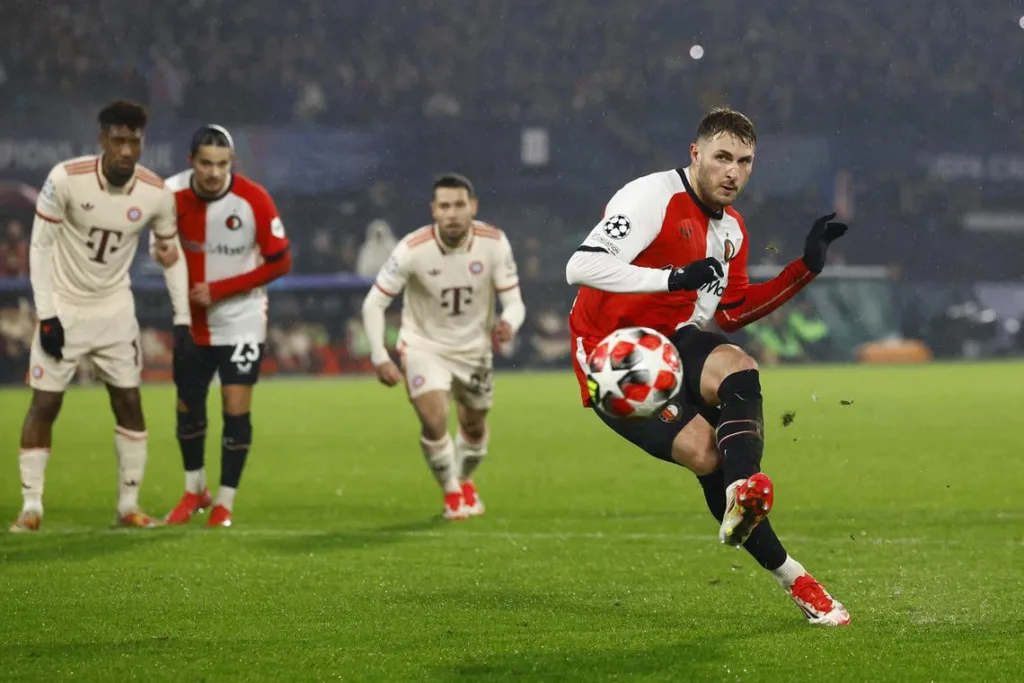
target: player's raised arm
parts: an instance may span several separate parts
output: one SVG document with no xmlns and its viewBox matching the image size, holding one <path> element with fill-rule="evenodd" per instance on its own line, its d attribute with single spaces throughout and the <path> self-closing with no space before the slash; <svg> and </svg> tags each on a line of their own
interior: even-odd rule
<svg viewBox="0 0 1024 683">
<path fill-rule="evenodd" d="M 806 286 L 823 269 L 828 246 L 846 232 L 847 225 L 833 221 L 835 213 L 816 219 L 806 239 L 804 256 L 787 265 L 775 278 L 766 282 L 750 285 L 747 270 L 748 248 L 749 239 L 743 226 L 745 238 L 736 259 L 730 263 L 730 272 L 726 291 L 715 314 L 715 320 L 724 331 L 733 332 L 764 317 L 784 304 Z"/>
<path fill-rule="evenodd" d="M 362 307 L 362 316 L 364 328 L 371 350 L 371 361 L 375 367 L 380 381 L 389 386 L 395 386 L 401 379 L 401 373 L 390 357 L 385 344 L 385 311 L 404 288 L 407 280 L 407 263 L 408 249 L 403 239 L 395 248 L 390 256 L 380 270 L 374 283 L 364 300 Z"/>
<path fill-rule="evenodd" d="M 53 295 L 54 246 L 65 217 L 65 208 L 67 204 L 67 174 L 61 164 L 51 170 L 37 199 L 30 245 L 30 277 L 37 317 L 41 323 L 43 347 L 49 354 L 59 358 L 63 335 Z M 47 341 L 48 328 L 53 338 Z"/>
<path fill-rule="evenodd" d="M 638 266 L 631 263 L 657 238 L 662 228 L 667 204 L 659 199 L 658 187 L 651 186 L 658 181 L 649 176 L 628 184 L 616 193 L 606 207 L 604 219 L 595 227 L 569 260 L 566 269 L 567 282 L 571 285 L 584 286 L 612 293 L 650 293 L 683 290 L 695 290 L 722 275 L 724 270 L 715 259 L 709 258 L 669 270 Z"/>
<path fill-rule="evenodd" d="M 242 294 L 266 285 L 290 272 L 292 265 L 290 246 L 283 223 L 271 197 L 263 188 L 259 187 L 259 191 L 250 199 L 256 222 L 256 238 L 264 262 L 252 270 L 229 278 L 207 283 L 210 303 L 215 303 L 221 300 Z"/>
</svg>

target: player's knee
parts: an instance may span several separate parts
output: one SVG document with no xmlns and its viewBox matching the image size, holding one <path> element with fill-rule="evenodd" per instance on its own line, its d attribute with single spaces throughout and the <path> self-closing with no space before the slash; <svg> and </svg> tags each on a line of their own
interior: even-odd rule
<svg viewBox="0 0 1024 683">
<path fill-rule="evenodd" d="M 59 414 L 63 400 L 63 393 L 52 392 L 34 391 L 29 412 L 29 420 L 52 424 L 56 419 Z"/>
<path fill-rule="evenodd" d="M 716 348 L 708 357 L 702 370 L 700 383 L 701 394 L 711 406 L 725 400 L 725 396 L 738 390 L 741 393 L 760 393 L 758 365 L 754 358 L 738 347 L 731 345 L 724 345 Z"/>
<path fill-rule="evenodd" d="M 177 438 L 184 440 L 188 440 L 204 437 L 207 431 L 207 419 L 205 407 L 191 410 L 179 411 L 177 414 Z M 185 404 L 179 398 L 179 400 L 179 408 Z"/>
<path fill-rule="evenodd" d="M 687 468 L 697 476 L 703 476 L 715 472 L 721 466 L 721 457 L 716 445 L 714 429 L 704 419 L 695 419 L 677 435 L 672 444 L 672 458 L 679 464 Z"/>
<path fill-rule="evenodd" d="M 448 434 L 447 420 L 440 420 L 426 419 L 422 422 L 421 429 L 422 438 L 432 441 L 438 441 L 444 438 Z"/>
<path fill-rule="evenodd" d="M 250 386 L 234 385 L 224 386 L 222 390 L 223 409 L 226 414 L 235 415 L 241 415 L 248 414 L 251 409 L 251 400 L 252 390 Z"/>
<path fill-rule="evenodd" d="M 250 413 L 246 413 L 241 415 L 224 414 L 223 442 L 224 448 L 246 448 L 250 446 L 252 441 L 253 432 Z"/>
<path fill-rule="evenodd" d="M 467 422 L 460 426 L 460 435 L 463 440 L 473 443 L 480 443 L 486 440 L 487 434 L 487 429 L 486 422 L 481 420 L 477 421 Z"/>
<path fill-rule="evenodd" d="M 111 406 L 116 416 L 122 425 L 126 421 L 136 423 L 140 422 L 142 418 L 141 396 L 138 388 L 131 388 L 111 387 L 109 392 L 110 396 Z"/>
</svg>

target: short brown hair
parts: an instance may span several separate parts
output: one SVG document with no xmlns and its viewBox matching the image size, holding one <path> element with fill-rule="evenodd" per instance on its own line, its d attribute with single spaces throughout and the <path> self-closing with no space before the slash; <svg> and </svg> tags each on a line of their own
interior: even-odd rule
<svg viewBox="0 0 1024 683">
<path fill-rule="evenodd" d="M 756 146 L 756 134 L 753 122 L 744 114 L 731 108 L 722 106 L 716 106 L 709 110 L 698 124 L 696 140 L 711 138 L 722 133 L 729 133 L 744 143 L 752 146 Z"/>
</svg>

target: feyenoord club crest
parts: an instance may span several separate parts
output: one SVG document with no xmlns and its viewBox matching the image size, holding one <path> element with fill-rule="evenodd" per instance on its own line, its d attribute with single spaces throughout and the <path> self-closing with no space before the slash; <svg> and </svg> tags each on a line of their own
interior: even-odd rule
<svg viewBox="0 0 1024 683">
<path fill-rule="evenodd" d="M 736 249 L 734 243 L 730 239 L 726 239 L 724 243 L 724 259 L 726 262 L 730 261 L 735 257 L 736 253 Z"/>
<path fill-rule="evenodd" d="M 226 219 L 225 224 L 228 229 L 233 231 L 238 229 L 242 227 L 243 223 L 241 218 L 237 214 L 232 214 Z"/>
<path fill-rule="evenodd" d="M 630 221 L 625 215 L 617 214 L 606 219 L 603 224 L 603 230 L 608 237 L 616 240 L 625 238 L 631 232 L 631 226 Z"/>
</svg>

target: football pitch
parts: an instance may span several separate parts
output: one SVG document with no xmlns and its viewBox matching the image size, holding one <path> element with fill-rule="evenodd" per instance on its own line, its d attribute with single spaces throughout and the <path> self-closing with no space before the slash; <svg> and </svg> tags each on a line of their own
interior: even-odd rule
<svg viewBox="0 0 1024 683">
<path fill-rule="evenodd" d="M 490 454 L 476 477 L 488 513 L 463 523 L 440 522 L 441 497 L 418 451 L 417 424 L 403 394 L 367 380 L 265 382 L 255 392 L 255 442 L 235 506 L 235 527 L 209 530 L 201 517 L 188 527 L 124 532 L 110 529 L 116 498 L 116 470 L 107 397 L 101 389 L 73 389 L 66 399 L 47 473 L 44 528 L 33 537 L 0 533 L 0 681 L 758 681 L 1017 681 L 1024 636 L 1024 464 L 1021 419 L 1024 363 L 898 367 L 825 367 L 764 370 L 768 445 L 763 466 L 777 484 L 773 523 L 790 551 L 850 609 L 853 625 L 835 630 L 809 626 L 785 593 L 746 553 L 721 546 L 693 475 L 638 452 L 579 407 L 572 373 L 498 375 Z M 183 490 L 170 387 L 154 386 L 143 391 L 150 436 L 150 463 L 140 498 L 147 512 L 163 516 Z M 18 433 L 29 396 L 25 390 L 0 391 L 1 521 L 5 529 L 19 509 Z M 219 420 L 213 420 L 207 450 L 208 470 L 219 471 Z M 791 426 L 781 426 L 785 411 L 796 412 Z"/>
</svg>

